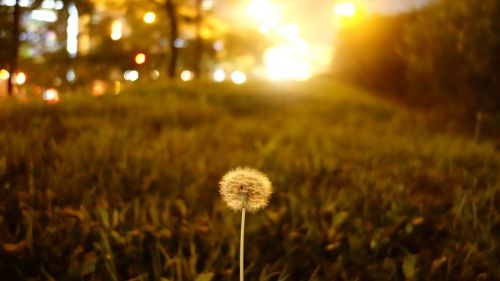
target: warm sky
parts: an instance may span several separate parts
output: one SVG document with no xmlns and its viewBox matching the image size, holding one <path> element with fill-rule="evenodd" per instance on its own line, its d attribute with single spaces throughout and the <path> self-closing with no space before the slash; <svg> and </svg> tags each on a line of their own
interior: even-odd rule
<svg viewBox="0 0 500 281">
<path fill-rule="evenodd" d="M 333 23 L 333 8 L 335 1 L 331 0 L 275 0 L 275 3 L 281 3 L 286 10 L 286 18 L 291 21 L 296 21 L 304 32 L 303 35 L 313 41 L 318 41 L 331 42 L 332 38 L 332 31 L 327 27 L 331 27 Z M 431 0 L 362 0 L 370 13 L 375 13 L 392 14 L 417 8 L 423 6 Z M 348 2 L 343 0 L 339 0 L 335 2 Z"/>
<path fill-rule="evenodd" d="M 365 3 L 371 10 L 375 12 L 390 13 L 395 13 L 406 10 L 419 7 L 429 2 L 429 0 L 366 0 Z"/>
</svg>

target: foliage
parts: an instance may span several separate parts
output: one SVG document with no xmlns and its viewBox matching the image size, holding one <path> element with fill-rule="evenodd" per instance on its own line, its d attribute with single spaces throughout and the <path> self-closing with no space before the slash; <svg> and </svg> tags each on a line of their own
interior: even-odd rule
<svg viewBox="0 0 500 281">
<path fill-rule="evenodd" d="M 337 44 L 335 46 L 335 51 L 336 55 L 333 61 L 333 66 L 337 74 L 345 78 L 356 82 L 364 86 L 384 91 L 394 91 L 398 92 L 404 90 L 406 86 L 405 79 L 406 65 L 401 57 L 399 53 L 402 43 L 403 26 L 412 19 L 412 15 L 386 16 L 374 15 L 355 23 L 345 26 L 339 31 Z"/>
<path fill-rule="evenodd" d="M 500 154 L 491 143 L 478 144 L 460 136 L 431 130 L 409 113 L 346 85 L 324 81 L 315 81 L 303 84 L 257 84 L 244 86 L 203 84 L 161 85 L 136 88 L 118 95 L 107 95 L 96 99 L 89 96 L 62 96 L 62 103 L 52 106 L 36 102 L 20 103 L 11 100 L 0 103 L 0 266 L 0 275 L 7 280 L 236 280 L 239 217 L 220 201 L 217 184 L 224 172 L 239 165 L 253 166 L 269 175 L 276 190 L 267 209 L 248 218 L 246 258 L 248 280 L 498 280 L 500 276 L 499 212 L 500 188 L 499 182 Z"/>
<path fill-rule="evenodd" d="M 11 38 L 11 25 L 12 27 L 11 20 L 12 22 L 11 16 L 12 12 L 10 7 L 4 6 L 0 6 L 0 48 L 3 52 L 0 52 L 0 67 L 5 68 L 8 64 L 10 59 L 9 52 L 10 54 Z"/>
<path fill-rule="evenodd" d="M 500 2 L 495 0 L 477 2 L 472 0 L 457 1 L 449 0 L 438 0 L 418 11 L 394 16 L 372 16 L 361 20 L 359 24 L 345 29 L 340 34 L 337 55 L 334 65 L 340 74 L 350 79 L 394 97 L 407 103 L 439 109 L 448 117 L 452 115 L 473 116 L 478 110 L 498 116 L 500 109 L 500 56 L 498 51 L 500 47 Z"/>
<path fill-rule="evenodd" d="M 405 32 L 405 43 L 403 49 L 403 57 L 408 65 L 409 82 L 416 90 L 429 89 L 442 94 L 447 98 L 452 97 L 468 103 L 476 109 L 481 109 L 491 111 L 500 110 L 500 94 L 499 90 L 500 82 L 500 56 L 498 52 L 500 48 L 500 23 L 498 19 L 500 12 L 500 3 L 495 0 L 488 0 L 479 2 L 470 0 L 460 1 L 441 0 L 419 13 L 415 21 L 410 24 Z"/>
</svg>

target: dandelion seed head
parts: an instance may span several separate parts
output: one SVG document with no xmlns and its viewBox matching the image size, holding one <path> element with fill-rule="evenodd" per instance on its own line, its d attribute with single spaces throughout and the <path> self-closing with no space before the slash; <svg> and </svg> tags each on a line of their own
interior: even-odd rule
<svg viewBox="0 0 500 281">
<path fill-rule="evenodd" d="M 250 212 L 254 212 L 267 206 L 270 197 L 272 193 L 272 186 L 270 181 L 266 175 L 255 169 L 246 167 L 244 168 L 237 168 L 226 173 L 220 181 L 220 193 L 224 202 L 232 209 L 238 211 L 243 208 Z"/>
</svg>

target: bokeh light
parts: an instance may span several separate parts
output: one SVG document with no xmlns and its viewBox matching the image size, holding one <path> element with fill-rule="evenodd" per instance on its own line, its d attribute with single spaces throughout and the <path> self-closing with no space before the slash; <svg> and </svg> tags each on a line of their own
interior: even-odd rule
<svg viewBox="0 0 500 281">
<path fill-rule="evenodd" d="M 181 38 L 178 38 L 174 40 L 174 47 L 177 48 L 183 48 L 187 46 L 187 41 L 185 39 Z"/>
<path fill-rule="evenodd" d="M 203 0 L 202 3 L 202 9 L 206 11 L 211 11 L 209 10 L 213 9 L 214 4 L 214 0 Z"/>
<path fill-rule="evenodd" d="M 119 81 L 114 81 L 113 84 L 113 91 L 115 95 L 117 95 L 121 93 L 122 87 L 122 83 Z"/>
<path fill-rule="evenodd" d="M 148 24 L 151 24 L 155 22 L 156 20 L 156 15 L 155 13 L 150 11 L 150 12 L 145 13 L 143 17 L 143 21 Z"/>
<path fill-rule="evenodd" d="M 0 80 L 6 80 L 10 78 L 10 73 L 5 69 L 1 69 L 0 72 Z"/>
<path fill-rule="evenodd" d="M 45 90 L 44 89 L 42 96 L 43 100 L 50 104 L 58 103 L 59 101 L 59 92 L 54 88 L 49 88 Z"/>
<path fill-rule="evenodd" d="M 224 48 L 224 42 L 220 40 L 216 40 L 213 44 L 213 49 L 218 52 L 223 50 Z"/>
<path fill-rule="evenodd" d="M 58 18 L 56 13 L 54 11 L 48 10 L 33 10 L 30 14 L 31 19 L 39 21 L 48 22 L 56 22 Z"/>
<path fill-rule="evenodd" d="M 136 64 L 140 65 L 145 63 L 146 61 L 146 55 L 143 53 L 138 53 L 137 55 L 136 53 L 135 60 L 134 58 Z"/>
<path fill-rule="evenodd" d="M 18 73 L 14 75 L 13 80 L 14 78 L 14 83 L 17 85 L 22 85 L 26 83 L 27 77 L 25 73 L 23 72 L 18 72 Z"/>
<path fill-rule="evenodd" d="M 189 81 L 193 80 L 194 76 L 194 73 L 192 71 L 188 70 L 183 70 L 180 75 L 181 80 L 184 81 Z"/>
<path fill-rule="evenodd" d="M 68 13 L 69 15 L 67 21 L 67 26 L 66 30 L 67 34 L 66 45 L 66 49 L 68 53 L 71 58 L 75 58 L 77 56 L 78 48 L 79 21 L 79 17 L 78 10 L 75 4 L 71 3 L 68 8 Z"/>
<path fill-rule="evenodd" d="M 225 71 L 222 69 L 216 69 L 213 73 L 212 77 L 215 82 L 219 83 L 225 81 L 226 77 Z"/>
<path fill-rule="evenodd" d="M 74 82 L 76 79 L 76 74 L 74 70 L 75 69 L 69 69 L 66 74 L 66 80 L 69 82 Z"/>
<path fill-rule="evenodd" d="M 123 25 L 121 20 L 117 19 L 112 22 L 111 30 L 111 34 L 110 36 L 112 40 L 116 41 L 121 39 L 122 37 L 122 33 Z"/>
<path fill-rule="evenodd" d="M 100 96 L 104 94 L 106 90 L 106 82 L 101 80 L 97 80 L 93 82 L 92 89 L 92 95 L 95 96 Z"/>
<path fill-rule="evenodd" d="M 233 83 L 240 85 L 246 83 L 247 79 L 247 75 L 244 72 L 240 71 L 236 70 L 238 71 L 233 71 L 231 74 L 231 79 Z"/>
<path fill-rule="evenodd" d="M 139 79 L 139 74 L 137 70 L 128 70 L 126 71 L 125 71 L 123 76 L 126 81 L 131 81 L 133 82 Z"/>
<path fill-rule="evenodd" d="M 157 80 L 159 78 L 160 74 L 158 70 L 154 69 L 155 70 L 151 70 L 150 73 L 150 78 L 153 80 Z"/>
</svg>

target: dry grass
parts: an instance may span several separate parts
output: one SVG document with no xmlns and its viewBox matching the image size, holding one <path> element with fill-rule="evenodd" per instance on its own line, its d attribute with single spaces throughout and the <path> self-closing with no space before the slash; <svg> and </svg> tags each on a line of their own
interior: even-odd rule
<svg viewBox="0 0 500 281">
<path fill-rule="evenodd" d="M 239 218 L 220 201 L 217 184 L 224 172 L 237 166 L 253 166 L 268 174 L 275 187 L 275 193 L 267 209 L 249 217 L 246 241 L 246 278 L 253 280 L 500 280 L 499 152 L 489 143 L 476 144 L 469 138 L 432 130 L 402 109 L 374 98 L 355 88 L 327 81 L 315 81 L 306 84 L 276 85 L 256 84 L 239 87 L 231 85 L 156 85 L 136 88 L 117 96 L 65 98 L 60 105 L 50 106 L 35 102 L 24 104 L 6 101 L 0 102 L 0 276 L 9 280 L 235 280 L 238 273 L 237 255 Z"/>
</svg>

